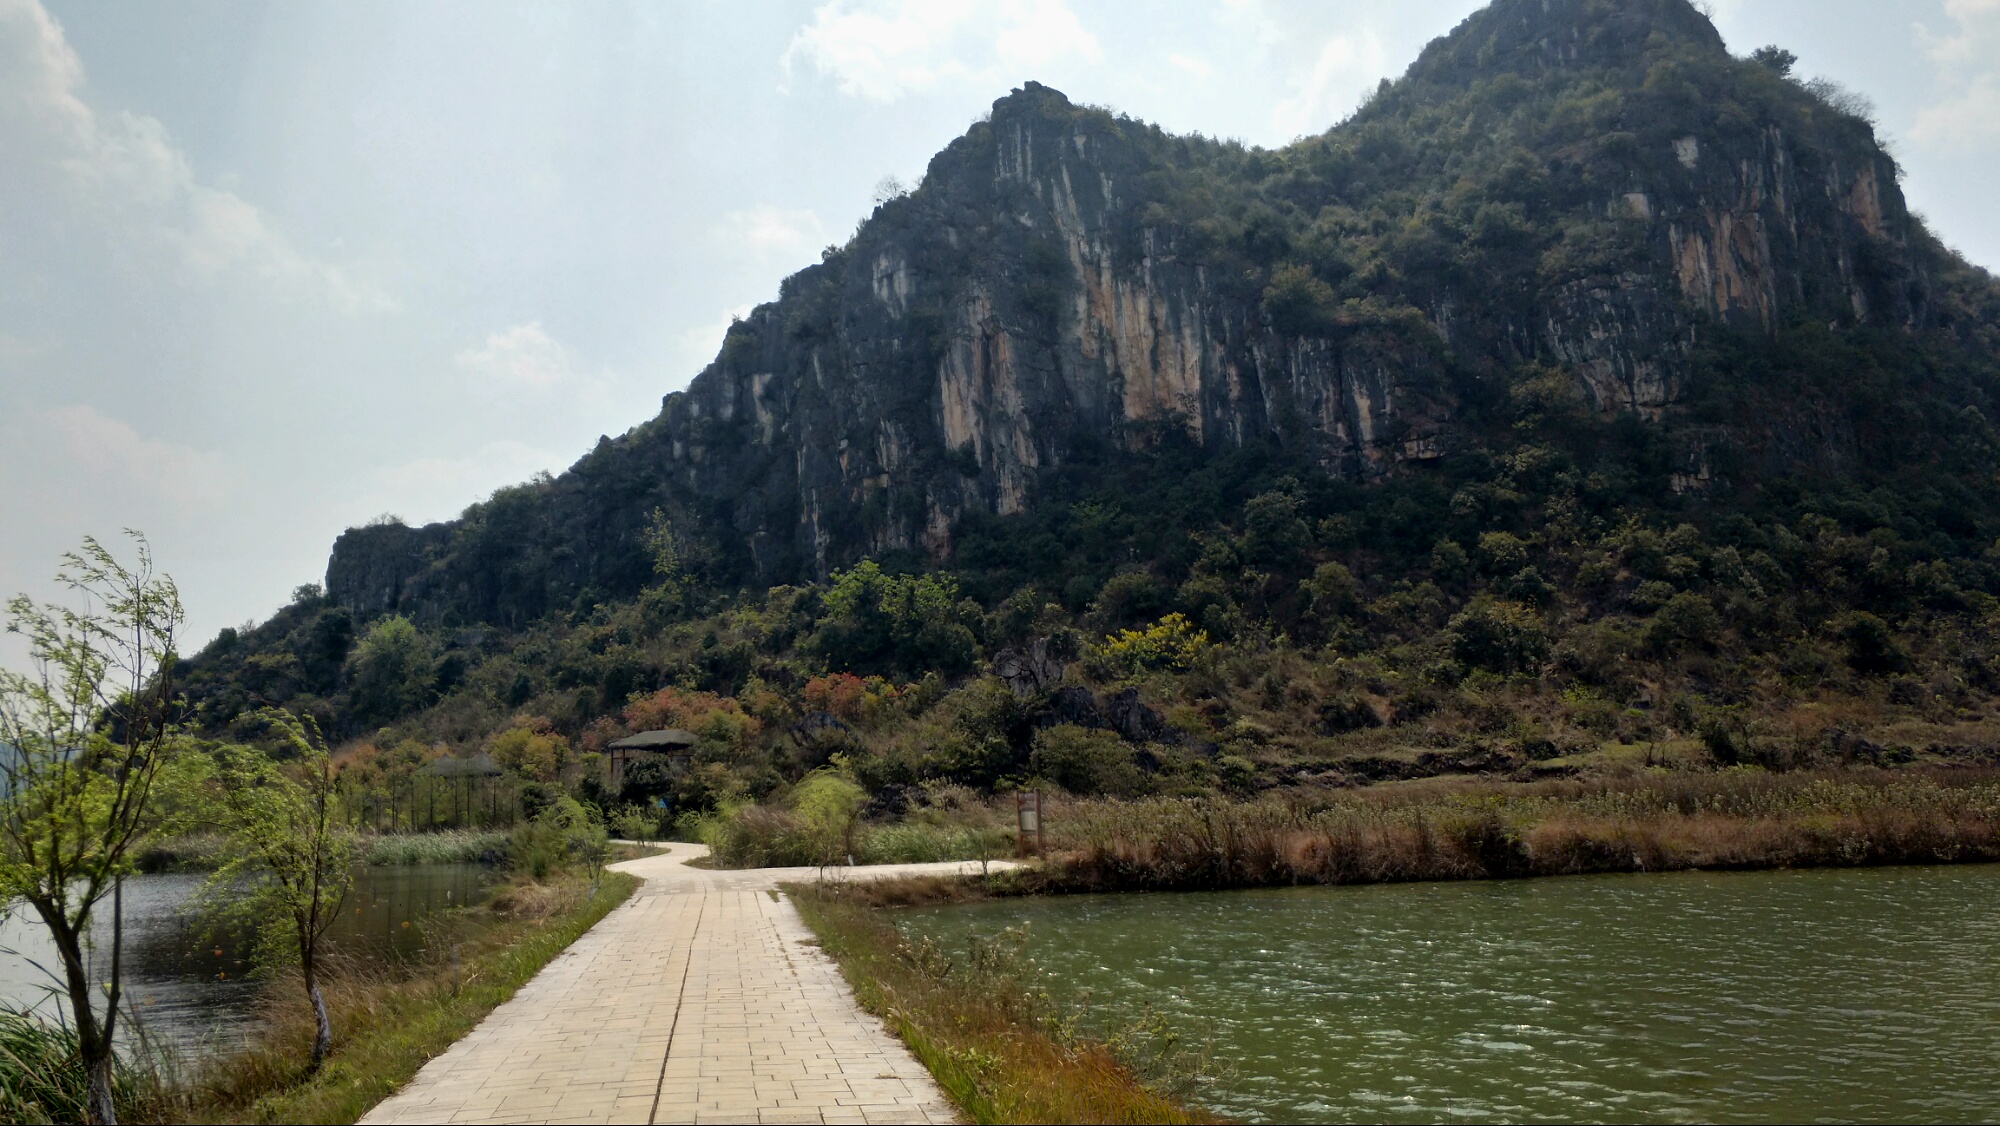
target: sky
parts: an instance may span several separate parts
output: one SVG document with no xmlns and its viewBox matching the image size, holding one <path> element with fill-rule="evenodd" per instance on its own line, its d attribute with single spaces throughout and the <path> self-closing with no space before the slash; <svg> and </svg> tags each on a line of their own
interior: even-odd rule
<svg viewBox="0 0 2000 1126">
<path fill-rule="evenodd" d="M 779 280 L 851 234 L 886 176 L 914 184 L 931 155 L 1027 78 L 1178 131 L 1274 146 L 1328 128 L 1479 4 L 1458 0 L 1085 3 L 1081 0 L 832 0 L 826 3 L 487 3 L 183 0 L 175 4 L 0 0 L 0 593 L 52 597 L 56 558 L 85 535 L 144 529 L 188 606 L 190 650 L 224 626 L 264 617 L 322 574 L 339 531 L 387 512 L 414 523 L 448 518 L 501 486 L 565 468 L 593 445 L 650 417 L 712 357 L 730 317 L 775 296 Z M 1733 52 L 1777 42 L 1800 56 L 1799 74 L 1830 77 L 1873 100 L 1913 206 L 1973 262 L 2000 268 L 2000 211 L 1989 204 L 2000 169 L 2000 0 L 1714 0 L 1707 5 Z"/>
</svg>

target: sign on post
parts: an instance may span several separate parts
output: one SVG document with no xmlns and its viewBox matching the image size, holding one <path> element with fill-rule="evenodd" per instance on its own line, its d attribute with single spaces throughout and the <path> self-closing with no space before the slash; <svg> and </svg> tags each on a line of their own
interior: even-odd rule
<svg viewBox="0 0 2000 1126">
<path fill-rule="evenodd" d="M 1029 856 L 1031 836 L 1033 841 L 1032 849 L 1034 855 L 1042 855 L 1041 800 L 1039 789 L 1017 793 L 1017 856 Z"/>
</svg>

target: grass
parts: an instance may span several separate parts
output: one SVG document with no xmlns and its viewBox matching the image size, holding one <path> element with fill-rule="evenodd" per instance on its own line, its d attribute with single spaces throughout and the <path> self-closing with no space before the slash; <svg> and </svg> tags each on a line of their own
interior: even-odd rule
<svg viewBox="0 0 2000 1126">
<path fill-rule="evenodd" d="M 1045 814 L 1049 862 L 1006 882 L 1021 891 L 1175 890 L 1296 884 L 1333 884 L 1688 869 L 1736 869 L 2000 861 L 2000 769 L 1920 769 L 1772 773 L 1757 769 L 1663 774 L 1619 780 L 1517 784 L 1411 783 L 1354 790 L 1304 791 L 1258 800 L 1056 801 Z"/>
<path fill-rule="evenodd" d="M 350 1123 L 413 1077 L 423 1064 L 449 1047 L 632 892 L 641 881 L 621 873 L 607 873 L 594 893 L 589 878 L 572 873 L 543 884 L 520 878 L 480 906 L 440 921 L 430 957 L 420 966 L 392 975 L 338 974 L 326 989 L 336 1035 L 333 1053 L 318 1075 L 303 1074 L 311 1037 L 310 1017 L 295 982 L 275 981 L 265 1030 L 252 1047 L 212 1062 L 183 1086 L 173 1117 L 192 1122 Z M 455 937 L 458 959 L 450 957 Z"/>
<path fill-rule="evenodd" d="M 506 855 L 510 838 L 504 831 L 446 830 L 437 832 L 377 835 L 364 838 L 364 859 L 366 864 L 382 866 L 409 866 L 425 864 L 468 863 L 488 861 Z"/>
<path fill-rule="evenodd" d="M 928 943 L 908 944 L 863 889 L 793 886 L 786 889 L 825 951 L 836 961 L 863 1007 L 885 1020 L 929 1070 L 964 1115 L 976 1123 L 1179 1123 L 1219 1121 L 1160 1090 L 1190 1078 L 1189 1058 L 1169 1029 L 1147 1026 L 1099 1039 L 1084 1034 L 1033 986 L 1033 966 L 1023 958 L 1019 935 L 972 945 L 963 957 L 950 957 Z"/>
<path fill-rule="evenodd" d="M 49 1023 L 26 1014 L 0 1011 L 0 1123 L 85 1122 L 88 1099 L 87 1081 L 74 1030 L 64 1024 Z M 171 1091 L 157 1067 L 144 1060 L 120 1059 L 114 1069 L 114 1102 L 118 1115 L 126 1121 L 155 1121 L 169 1115 L 173 1104 Z"/>
<path fill-rule="evenodd" d="M 1011 836 L 1004 830 L 990 827 L 929 824 L 915 821 L 868 828 L 862 834 L 857 860 L 871 864 L 916 863 L 1004 858 L 1013 855 L 1014 847 Z"/>
<path fill-rule="evenodd" d="M 842 862 L 850 852 L 856 862 L 863 865 L 997 859 L 1013 855 L 1012 833 L 998 824 L 991 810 L 979 807 L 941 816 L 935 810 L 922 810 L 903 820 L 887 824 L 859 824 L 837 856 Z M 779 806 L 753 805 L 704 818 L 699 826 L 701 839 L 710 846 L 714 868 L 811 867 L 820 865 L 824 850 L 795 814 Z"/>
<path fill-rule="evenodd" d="M 407 866 L 423 864 L 492 862 L 506 853 L 510 837 L 505 831 L 443 830 L 432 832 L 366 834 L 361 837 L 363 863 L 379 866 Z M 232 845 L 226 834 L 195 833 L 153 843 L 139 859 L 139 866 L 145 872 L 210 871 L 220 867 Z"/>
</svg>

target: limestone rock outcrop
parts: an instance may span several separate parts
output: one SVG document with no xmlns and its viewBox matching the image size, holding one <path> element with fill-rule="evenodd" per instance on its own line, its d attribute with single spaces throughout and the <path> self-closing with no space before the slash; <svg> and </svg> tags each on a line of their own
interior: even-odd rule
<svg viewBox="0 0 2000 1126">
<path fill-rule="evenodd" d="M 1743 68 L 1686 0 L 1501 0 L 1429 47 L 1405 77 L 1336 129 L 1275 154 L 1167 134 L 1027 82 L 938 155 L 916 191 L 882 204 L 849 244 L 783 282 L 780 296 L 732 327 L 717 359 L 647 422 L 595 449 L 559 478 L 506 491 L 447 526 L 353 528 L 335 544 L 327 590 L 355 611 L 510 624 L 640 587 L 651 574 L 640 534 L 657 511 L 698 542 L 704 573 L 721 584 L 810 580 L 862 557 L 899 551 L 947 560 L 956 524 L 974 510 L 1006 517 L 1034 505 L 1037 479 L 1085 449 L 1140 449 L 1170 427 L 1213 449 L 1266 442 L 1306 452 L 1328 474 L 1363 481 L 1420 468 L 1472 439 L 1467 396 L 1531 363 L 1565 370 L 1593 411 L 1668 420 L 1685 393 L 1690 357 L 1703 330 L 1769 332 L 1793 317 L 1912 327 L 1928 317 L 1926 277 L 1890 160 L 1861 123 L 1835 115 L 1757 122 L 1689 111 L 1711 125 L 1667 136 L 1641 120 L 1508 139 L 1517 154 L 1490 176 L 1494 199 L 1451 202 L 1455 174 L 1400 153 L 1421 142 L 1448 156 L 1438 105 L 1497 105 L 1576 80 L 1551 113 L 1592 114 L 1589 82 L 1669 83 L 1675 62 Z M 1318 320 L 1288 321 L 1273 288 L 1287 262 L 1310 261 L 1318 280 L 1301 284 Z M 1370 166 L 1397 160 L 1428 181 L 1366 188 Z M 1499 152 L 1468 117 L 1466 153 Z M 1448 253 L 1424 249 L 1433 228 L 1462 241 Z M 1492 276 L 1491 263 L 1519 260 L 1518 275 Z"/>
</svg>

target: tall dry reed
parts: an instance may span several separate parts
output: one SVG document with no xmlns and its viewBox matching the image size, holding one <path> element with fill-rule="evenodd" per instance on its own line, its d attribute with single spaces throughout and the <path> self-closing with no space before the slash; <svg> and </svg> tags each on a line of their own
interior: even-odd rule
<svg viewBox="0 0 2000 1126">
<path fill-rule="evenodd" d="M 1306 793 L 1246 802 L 1193 799 L 1055 802 L 1046 817 L 1051 862 L 1028 881 L 1047 890 L 1188 889 L 1293 884 L 1332 884 L 1703 868 L 1757 868 L 1986 861 L 2000 859 L 2000 773 L 1984 770 L 1928 773 L 1849 772 L 1803 776 L 1736 771 L 1595 784 L 1569 782 L 1493 788 L 1399 787 Z"/>
</svg>

